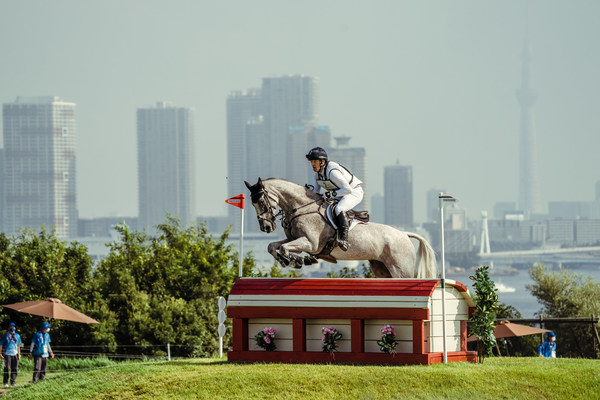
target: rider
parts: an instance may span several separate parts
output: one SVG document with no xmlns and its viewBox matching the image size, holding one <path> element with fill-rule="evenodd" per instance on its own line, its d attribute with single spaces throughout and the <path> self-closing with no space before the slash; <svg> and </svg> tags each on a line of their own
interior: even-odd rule
<svg viewBox="0 0 600 400">
<path fill-rule="evenodd" d="M 345 251 L 349 248 L 348 235 L 349 224 L 346 213 L 361 202 L 364 194 L 361 186 L 362 182 L 343 166 L 338 163 L 329 160 L 326 151 L 320 147 L 315 147 L 306 154 L 306 158 L 310 161 L 312 168 L 315 173 L 313 191 L 320 194 L 322 188 L 325 190 L 327 197 L 331 196 L 339 201 L 335 211 L 338 228 L 338 234 L 337 241 L 340 248 Z"/>
</svg>

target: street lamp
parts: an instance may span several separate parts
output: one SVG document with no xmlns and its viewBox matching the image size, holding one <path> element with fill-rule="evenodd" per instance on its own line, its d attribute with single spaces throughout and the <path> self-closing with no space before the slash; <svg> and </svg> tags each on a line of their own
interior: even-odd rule
<svg viewBox="0 0 600 400">
<path fill-rule="evenodd" d="M 438 198 L 439 202 L 440 216 L 440 226 L 441 248 L 442 274 L 441 284 L 442 292 L 442 321 L 443 325 L 442 329 L 443 335 L 443 362 L 447 364 L 447 356 L 446 333 L 446 319 L 445 286 L 445 258 L 444 235 L 444 207 L 445 203 L 453 203 L 459 200 L 449 195 L 444 195 L 444 193 L 440 191 Z"/>
</svg>

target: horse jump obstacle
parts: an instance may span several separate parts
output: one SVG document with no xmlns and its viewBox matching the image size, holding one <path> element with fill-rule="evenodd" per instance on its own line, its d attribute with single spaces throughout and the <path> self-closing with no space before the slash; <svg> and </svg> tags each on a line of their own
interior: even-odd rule
<svg viewBox="0 0 600 400">
<path fill-rule="evenodd" d="M 302 363 L 421 364 L 443 363 L 442 306 L 442 290 L 439 279 L 363 279 L 241 278 L 234 285 L 228 298 L 227 315 L 233 319 L 233 350 L 228 352 L 228 361 Z M 446 279 L 446 341 L 448 362 L 463 361 L 476 362 L 477 352 L 467 350 L 467 320 L 474 310 L 475 305 L 466 287 L 458 282 Z M 333 326 L 343 334 L 337 351 L 332 354 L 321 350 L 321 327 Z M 394 355 L 381 352 L 376 342 L 381 338 L 381 329 L 384 324 L 394 325 L 398 344 Z M 274 327 L 277 331 L 275 342 L 277 347 L 276 351 L 266 351 L 255 345 L 254 335 L 266 327 Z"/>
</svg>

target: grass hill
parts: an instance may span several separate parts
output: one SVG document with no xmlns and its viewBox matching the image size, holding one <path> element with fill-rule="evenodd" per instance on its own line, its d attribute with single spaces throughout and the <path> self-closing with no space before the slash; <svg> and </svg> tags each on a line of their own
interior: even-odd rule
<svg viewBox="0 0 600 400">
<path fill-rule="evenodd" d="M 63 399 L 67 400 L 86 399 L 328 399 L 571 399 L 600 399 L 600 360 L 523 358 L 488 358 L 483 364 L 455 363 L 426 366 L 381 366 L 290 364 L 233 364 L 217 359 L 192 359 L 158 362 L 115 363 L 81 371 L 65 371 L 52 374 L 44 381 L 34 384 L 25 383 L 31 378 L 30 371 L 20 371 L 19 386 L 4 392 L 4 399 Z M 55 360 L 49 360 L 50 367 Z"/>
</svg>

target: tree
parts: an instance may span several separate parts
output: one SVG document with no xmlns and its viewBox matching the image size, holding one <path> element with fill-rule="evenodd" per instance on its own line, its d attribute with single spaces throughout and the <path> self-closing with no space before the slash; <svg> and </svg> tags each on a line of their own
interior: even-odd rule
<svg viewBox="0 0 600 400">
<path fill-rule="evenodd" d="M 549 272 L 543 264 L 538 264 L 533 268 L 529 269 L 529 274 L 534 283 L 525 287 L 537 298 L 543 308 L 536 315 L 553 318 L 584 317 L 596 316 L 600 315 L 600 283 L 596 282 L 590 277 L 585 277 L 568 269 L 564 269 L 556 272 Z M 566 356 L 581 357 L 596 357 L 597 353 L 592 336 L 594 327 L 589 324 L 568 325 L 564 324 L 546 324 L 546 328 L 554 330 L 560 341 L 561 354 Z"/>
<path fill-rule="evenodd" d="M 109 245 L 111 251 L 95 272 L 98 296 L 97 310 L 107 323 L 95 331 L 95 340 L 113 348 L 116 344 L 142 346 L 142 350 L 153 351 L 151 346 L 160 343 L 174 343 L 173 352 L 177 355 L 213 355 L 218 349 L 217 325 L 217 297 L 226 296 L 237 277 L 237 257 L 231 245 L 227 245 L 229 230 L 215 240 L 203 225 L 182 229 L 176 219 L 169 217 L 166 222 L 157 226 L 157 234 L 153 236 L 144 233 L 131 231 L 124 224 L 115 227 L 121 238 Z M 246 258 L 245 265 L 251 261 Z"/>
<path fill-rule="evenodd" d="M 474 300 L 476 304 L 476 308 L 471 318 L 472 322 L 470 327 L 471 333 L 477 336 L 478 340 L 477 346 L 478 348 L 478 360 L 481 364 L 485 357 L 493 354 L 492 350 L 496 343 L 494 334 L 496 314 L 498 307 L 497 303 L 498 299 L 494 282 L 490 280 L 488 272 L 489 266 L 481 266 L 476 271 L 474 275 L 469 277 L 474 282 L 473 286 L 475 290 Z"/>
<path fill-rule="evenodd" d="M 344 267 L 340 270 L 336 272 L 332 271 L 328 272 L 327 275 L 328 278 L 375 278 L 375 276 L 372 272 L 369 265 L 361 264 L 362 270 L 360 273 L 357 268 Z"/>
<path fill-rule="evenodd" d="M 85 313 L 92 298 L 92 261 L 85 246 L 77 242 L 67 243 L 56 237 L 55 232 L 48 232 L 43 228 L 38 232 L 27 228 L 11 238 L 0 233 L 0 298 L 4 304 L 28 301 L 42 300 L 50 297 L 57 298 L 67 305 Z M 53 320 L 52 324 L 54 345 L 58 345 L 88 340 L 91 328 L 87 325 L 58 320 Z M 43 318 L 29 314 L 9 311 L 0 316 L 0 325 L 5 326 L 9 319 L 16 323 L 25 341 L 36 332 Z"/>
</svg>

